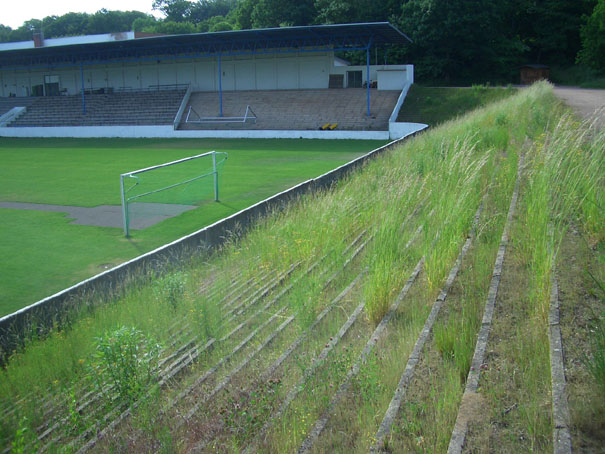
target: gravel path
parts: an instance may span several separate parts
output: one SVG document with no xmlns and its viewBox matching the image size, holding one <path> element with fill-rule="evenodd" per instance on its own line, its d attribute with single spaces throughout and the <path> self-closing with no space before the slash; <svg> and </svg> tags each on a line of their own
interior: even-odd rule
<svg viewBox="0 0 605 454">
<path fill-rule="evenodd" d="M 589 118 L 598 111 L 598 122 L 602 128 L 605 124 L 605 90 L 593 89 L 584 89 L 572 87 L 554 87 L 554 94 L 575 110 L 577 114 L 584 118 Z"/>
</svg>

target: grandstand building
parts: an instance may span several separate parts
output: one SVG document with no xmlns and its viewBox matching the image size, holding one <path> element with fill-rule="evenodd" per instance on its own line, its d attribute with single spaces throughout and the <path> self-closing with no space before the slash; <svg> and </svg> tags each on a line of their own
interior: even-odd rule
<svg viewBox="0 0 605 454">
<path fill-rule="evenodd" d="M 20 137 L 287 137 L 328 138 L 398 138 L 414 130 L 417 125 L 395 122 L 397 113 L 413 80 L 413 65 L 370 65 L 370 52 L 377 47 L 409 43 L 409 39 L 388 22 L 235 31 L 167 36 L 142 36 L 133 32 L 49 39 L 37 34 L 32 41 L 0 44 L 0 136 Z M 366 65 L 352 66 L 334 55 L 343 50 L 366 51 Z"/>
</svg>

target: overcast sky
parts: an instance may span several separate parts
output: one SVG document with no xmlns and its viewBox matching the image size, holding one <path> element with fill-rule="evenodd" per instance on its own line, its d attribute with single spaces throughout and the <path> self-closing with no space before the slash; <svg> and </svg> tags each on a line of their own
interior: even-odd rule
<svg viewBox="0 0 605 454">
<path fill-rule="evenodd" d="M 160 13 L 152 10 L 152 6 L 153 0 L 15 0 L 0 0 L 1 11 L 0 16 L 0 23 L 9 26 L 14 29 L 22 25 L 24 21 L 31 19 L 41 19 L 47 16 L 55 15 L 59 16 L 71 12 L 80 12 L 93 13 L 103 8 L 110 10 L 120 10 L 124 11 L 135 10 L 147 13 L 152 13 L 157 17 L 161 17 Z"/>
</svg>

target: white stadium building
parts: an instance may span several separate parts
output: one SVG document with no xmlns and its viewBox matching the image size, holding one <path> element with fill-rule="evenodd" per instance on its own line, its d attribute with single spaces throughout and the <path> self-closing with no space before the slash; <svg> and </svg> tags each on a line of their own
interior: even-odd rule
<svg viewBox="0 0 605 454">
<path fill-rule="evenodd" d="M 396 122 L 397 113 L 414 78 L 412 65 L 370 65 L 371 53 L 376 47 L 407 44 L 410 39 L 389 23 L 352 24 L 280 28 L 164 36 L 141 35 L 134 32 L 48 39 L 37 33 L 32 41 L 0 44 L 0 136 L 12 137 L 279 137 L 385 139 L 402 137 L 417 129 L 417 124 Z M 334 55 L 345 50 L 366 51 L 366 65 L 352 66 Z"/>
</svg>

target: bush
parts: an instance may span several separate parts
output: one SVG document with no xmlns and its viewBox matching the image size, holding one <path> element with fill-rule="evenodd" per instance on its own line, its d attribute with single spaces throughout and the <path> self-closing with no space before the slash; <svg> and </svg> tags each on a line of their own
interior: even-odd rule
<svg viewBox="0 0 605 454">
<path fill-rule="evenodd" d="M 186 282 L 186 273 L 178 272 L 166 276 L 157 281 L 155 284 L 153 292 L 157 299 L 164 300 L 172 305 L 176 310 L 176 306 L 183 296 L 185 292 Z"/>
<path fill-rule="evenodd" d="M 108 389 L 107 385 L 111 385 L 121 399 L 130 403 L 138 399 L 157 378 L 158 370 L 157 366 L 160 346 L 134 327 L 127 327 L 123 326 L 112 332 L 106 334 L 102 337 L 95 339 L 95 349 L 91 361 L 91 377 L 95 386 L 100 393 L 107 394 L 111 388 Z"/>
</svg>

